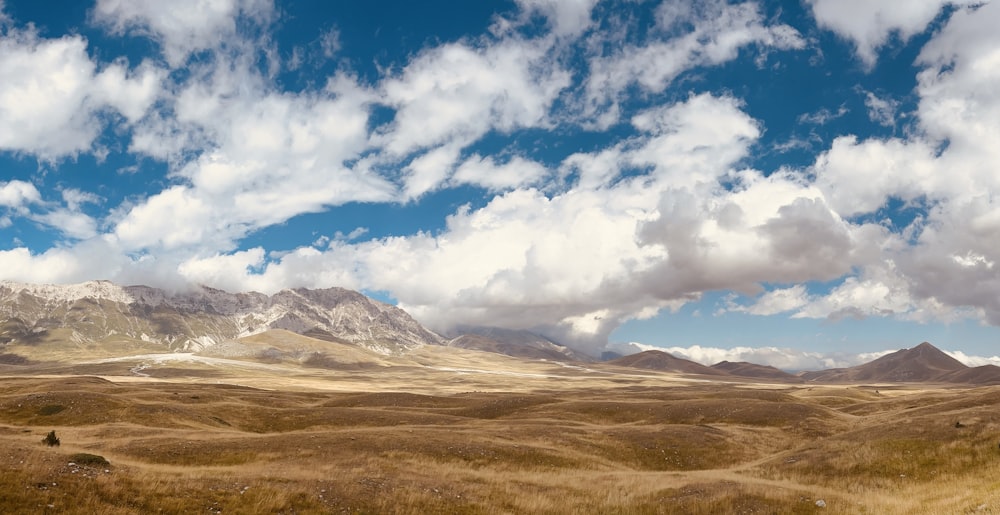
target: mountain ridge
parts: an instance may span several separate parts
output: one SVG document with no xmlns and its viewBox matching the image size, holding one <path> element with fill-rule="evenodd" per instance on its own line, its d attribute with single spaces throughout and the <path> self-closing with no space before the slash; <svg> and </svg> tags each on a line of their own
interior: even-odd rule
<svg viewBox="0 0 1000 515">
<path fill-rule="evenodd" d="M 687 359 L 679 358 L 667 352 L 658 350 L 648 350 L 622 357 L 606 362 L 613 365 L 650 370 L 713 376 L 725 376 L 729 374 Z"/>
<path fill-rule="evenodd" d="M 912 348 L 904 349 L 885 355 L 870 362 L 852 367 L 805 372 L 799 375 L 806 381 L 835 382 L 950 382 L 949 378 L 961 377 L 960 373 L 970 368 L 926 341 Z"/>
<path fill-rule="evenodd" d="M 303 288 L 282 290 L 270 296 L 257 292 L 235 293 L 204 287 L 174 293 L 146 286 L 119 286 L 106 281 L 94 281 L 71 285 L 36 285 L 4 281 L 0 285 L 0 343 L 36 340 L 53 331 L 68 332 L 71 342 L 81 344 L 117 337 L 164 345 L 171 350 L 197 351 L 225 341 L 253 335 L 272 329 L 284 329 L 300 333 L 312 330 L 325 331 L 351 343 L 360 344 L 382 353 L 391 353 L 398 349 L 430 344 L 439 345 L 445 341 L 439 335 L 425 328 L 403 310 L 343 288 L 309 290 Z"/>
<path fill-rule="evenodd" d="M 149 352 L 226 352 L 240 345 L 222 345 L 273 331 L 288 331 L 317 342 L 330 342 L 333 350 L 349 344 L 383 355 L 400 355 L 428 344 L 510 356 L 518 359 L 597 363 L 592 359 L 542 336 L 527 331 L 485 327 L 466 327 L 461 334 L 446 338 L 426 328 L 400 308 L 370 298 L 358 292 L 338 287 L 321 289 L 289 288 L 270 295 L 257 292 L 233 293 L 203 286 L 175 292 L 144 286 L 119 286 L 108 281 L 93 281 L 71 285 L 41 285 L 0 280 L 0 353 L 8 365 L 32 361 L 32 352 L 25 356 L 9 353 L 15 344 L 29 347 L 50 344 L 50 355 L 58 355 L 61 350 L 77 359 L 87 359 L 88 353 Z M 794 376 L 772 367 L 744 362 L 722 362 L 707 366 L 657 350 L 641 352 L 604 362 L 612 366 L 719 377 L 739 377 L 790 383 L 805 382 L 838 383 L 876 382 L 907 383 L 1000 384 L 1000 366 L 969 367 L 925 341 L 913 348 L 900 350 L 854 367 L 804 372 Z"/>
</svg>

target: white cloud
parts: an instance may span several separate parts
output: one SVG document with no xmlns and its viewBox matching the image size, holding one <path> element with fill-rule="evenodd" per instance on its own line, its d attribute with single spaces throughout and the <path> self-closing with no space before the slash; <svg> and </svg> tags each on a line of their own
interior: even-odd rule
<svg viewBox="0 0 1000 515">
<path fill-rule="evenodd" d="M 699 66 L 718 65 L 736 58 L 740 49 L 750 45 L 783 49 L 803 48 L 805 43 L 796 30 L 787 25 L 767 25 L 755 3 L 730 4 L 726 2 L 712 1 L 708 2 L 666 2 L 660 5 L 659 27 L 662 37 L 640 45 L 619 46 L 614 52 L 593 57 L 588 65 L 590 69 L 585 84 L 584 115 L 601 128 L 617 121 L 620 99 L 628 86 L 637 85 L 646 91 L 655 93 L 662 92 L 683 72 Z"/>
<path fill-rule="evenodd" d="M 159 95 L 161 86 L 166 76 L 166 72 L 146 62 L 141 63 L 136 70 L 128 70 L 124 62 L 115 62 L 105 68 L 94 77 L 92 86 L 94 99 L 115 109 L 125 117 L 128 122 L 135 123 L 143 118 Z"/>
<path fill-rule="evenodd" d="M 641 134 L 608 151 L 572 156 L 573 167 L 591 170 L 603 179 L 572 182 L 564 192 L 547 194 L 531 189 L 517 189 L 499 195 L 481 209 L 463 208 L 449 217 L 446 229 L 433 235 L 424 233 L 354 243 L 334 241 L 325 253 L 308 248 L 265 265 L 259 274 L 232 267 L 245 283 L 267 290 L 291 283 L 323 284 L 319 278 L 391 292 L 401 305 L 433 328 L 444 330 L 455 324 L 482 324 L 537 329 L 594 353 L 606 340 L 607 335 L 624 320 L 648 316 L 658 308 L 674 308 L 710 289 L 759 290 L 761 281 L 829 279 L 848 273 L 884 235 L 870 226 L 845 224 L 823 203 L 821 192 L 788 175 L 733 169 L 760 133 L 756 123 L 743 112 L 733 98 L 699 95 L 677 104 L 649 110 L 632 121 Z M 645 168 L 646 174 L 620 177 L 623 167 Z M 722 180 L 734 186 L 722 189 Z M 238 279 L 227 276 L 228 285 Z"/>
<path fill-rule="evenodd" d="M 219 228 L 205 223 L 211 220 L 211 206 L 196 194 L 191 188 L 183 186 L 174 186 L 151 197 L 144 203 L 132 208 L 125 219 L 117 224 L 114 234 L 125 248 L 137 250 L 156 246 L 170 249 L 185 245 L 202 244 L 211 244 L 206 240 L 211 236 L 231 240 L 235 235 L 218 235 Z"/>
<path fill-rule="evenodd" d="M 331 60 L 341 49 L 340 33 L 339 29 L 335 27 L 331 27 L 330 29 L 321 34 L 319 42 L 324 57 Z"/>
<path fill-rule="evenodd" d="M 99 237 L 80 242 L 70 247 L 54 247 L 42 253 L 32 253 L 29 249 L 20 247 L 9 250 L 0 251 L 0 279 L 47 284 L 67 284 L 96 279 L 117 279 L 119 271 L 128 265 L 129 259 L 116 247 L 103 238 Z"/>
<path fill-rule="evenodd" d="M 896 112 L 899 106 L 899 102 L 891 98 L 882 98 L 877 96 L 871 92 L 865 92 L 865 105 L 868 111 L 868 115 L 870 120 L 886 127 L 894 127 L 896 123 Z"/>
<path fill-rule="evenodd" d="M 895 139 L 880 140 L 872 139 L 859 142 L 855 136 L 842 136 L 835 139 L 830 149 L 817 157 L 814 167 L 817 185 L 838 213 L 848 216 L 874 212 L 885 205 L 890 196 L 910 201 L 927 194 L 937 198 L 965 185 L 954 183 L 954 178 L 940 173 L 934 162 L 935 151 L 933 146 L 918 139 L 910 141 Z"/>
<path fill-rule="evenodd" d="M 452 172 L 456 161 L 459 157 L 461 149 L 459 145 L 454 143 L 441 146 L 425 153 L 412 160 L 406 167 L 404 171 L 405 180 L 404 187 L 404 194 L 407 199 L 414 199 L 441 186 Z"/>
<path fill-rule="evenodd" d="M 592 24 L 591 11 L 599 0 L 516 0 L 523 15 L 530 15 L 534 13 L 538 13 L 546 17 L 551 27 L 552 32 L 558 36 L 576 36 L 583 32 Z"/>
<path fill-rule="evenodd" d="M 12 180 L 5 182 L 0 182 L 0 206 L 12 209 L 21 209 L 29 204 L 41 202 L 41 195 L 35 186 L 29 182 L 17 180 Z"/>
<path fill-rule="evenodd" d="M 457 169 L 453 175 L 450 182 L 455 185 L 466 184 L 480 186 L 492 191 L 502 191 L 515 188 L 537 185 L 544 179 L 548 172 L 541 164 L 521 157 L 515 156 L 504 163 L 498 163 L 491 157 L 484 157 L 476 154 L 464 161 Z"/>
<path fill-rule="evenodd" d="M 961 351 L 954 351 L 944 350 L 945 353 L 968 366 L 973 367 L 988 365 L 1000 366 L 1000 356 L 993 356 L 987 357 L 971 355 L 968 355 Z"/>
<path fill-rule="evenodd" d="M 41 223 L 48 225 L 57 229 L 65 236 L 75 239 L 86 239 L 98 236 L 97 223 L 91 216 L 75 210 L 60 208 L 45 213 L 33 215 L 32 219 Z"/>
<path fill-rule="evenodd" d="M 996 67 L 1000 37 L 995 28 L 1000 21 L 1000 3 L 987 3 L 978 8 L 957 10 L 923 48 L 917 63 L 925 68 L 918 75 L 918 132 L 906 139 L 872 139 L 861 141 L 851 137 L 837 138 L 830 150 L 819 157 L 814 168 L 818 185 L 837 212 L 844 216 L 873 213 L 894 197 L 920 208 L 921 214 L 882 250 L 882 266 L 870 262 L 859 276 L 850 278 L 840 287 L 802 311 L 802 316 L 866 316 L 890 314 L 920 320 L 945 320 L 970 316 L 1000 324 L 1000 302 L 994 293 L 1000 286 L 1000 270 L 990 264 L 1000 261 L 1000 207 L 991 193 L 1000 189 L 1000 179 L 993 164 L 1000 161 L 1000 149 L 985 143 L 1000 138 L 1000 95 L 993 86 L 1000 77 Z"/>
<path fill-rule="evenodd" d="M 420 150 L 453 142 L 463 147 L 477 140 L 490 130 L 508 132 L 515 129 L 542 125 L 555 98 L 570 82 L 569 73 L 547 59 L 551 42 L 544 40 L 527 41 L 511 37 L 479 48 L 463 43 L 445 44 L 423 52 L 407 65 L 398 76 L 387 78 L 382 85 L 382 101 L 396 110 L 392 124 L 382 128 L 375 140 L 391 156 L 404 157 Z"/>
<path fill-rule="evenodd" d="M 883 316 L 907 313 L 914 308 L 907 285 L 889 270 L 879 267 L 872 267 L 867 270 L 871 276 L 865 277 L 849 277 L 828 294 L 814 299 L 792 316 L 796 318 L 827 318 L 836 319 L 848 317 L 861 318 L 872 316 Z"/>
<path fill-rule="evenodd" d="M 779 288 L 763 293 L 749 306 L 731 304 L 727 306 L 726 311 L 743 312 L 755 315 L 766 316 L 774 315 L 799 309 L 808 303 L 808 294 L 804 285 L 796 285 L 788 288 Z"/>
<path fill-rule="evenodd" d="M 92 217 L 81 212 L 80 208 L 82 204 L 99 202 L 100 198 L 91 193 L 69 188 L 62 190 L 63 201 L 66 207 L 58 206 L 53 202 L 44 201 L 39 191 L 32 183 L 16 180 L 0 183 L 0 207 L 15 214 L 59 230 L 63 235 L 73 239 L 87 239 L 97 235 L 97 222 Z M 4 216 L 0 221 L 0 225 L 7 227 L 13 223 L 9 216 Z"/>
<path fill-rule="evenodd" d="M 194 284 L 209 284 L 228 291 L 238 291 L 253 290 L 257 288 L 249 288 L 246 280 L 248 271 L 262 265 L 265 259 L 265 253 L 262 248 L 258 247 L 225 255 L 216 255 L 204 258 L 192 258 L 180 264 L 178 268 L 179 274 Z"/>
<path fill-rule="evenodd" d="M 173 67 L 181 66 L 191 53 L 218 47 L 237 34 L 237 18 L 243 17 L 260 22 L 268 22 L 275 15 L 272 0 L 176 0 L 169 2 L 154 0 L 98 0 L 92 12 L 94 20 L 116 34 L 132 33 L 149 37 L 159 42 L 167 62 Z"/>
<path fill-rule="evenodd" d="M 659 347 L 631 342 L 612 344 L 608 348 L 625 353 L 631 353 L 649 350 L 658 350 L 708 366 L 724 361 L 735 362 L 748 362 L 763 365 L 767 365 L 787 371 L 818 370 L 849 367 L 863 364 L 895 351 L 891 350 L 855 354 L 840 352 L 820 352 L 778 347 L 751 347 L 741 346 L 730 348 L 706 347 L 698 345 L 687 347 Z"/>
<path fill-rule="evenodd" d="M 817 125 L 824 125 L 832 121 L 842 117 L 850 111 L 845 105 L 841 105 L 835 112 L 828 109 L 829 108 L 824 108 L 812 113 L 802 113 L 797 119 L 799 123 L 807 123 Z"/>
<path fill-rule="evenodd" d="M 818 24 L 835 32 L 840 36 L 853 42 L 858 56 L 867 67 L 872 68 L 877 61 L 879 50 L 888 43 L 890 36 L 894 35 L 904 42 L 925 30 L 928 25 L 945 5 L 961 5 L 979 3 L 975 0 L 910 0 L 903 2 L 892 0 L 808 0 Z"/>
<path fill-rule="evenodd" d="M 498 153 L 486 152 L 495 141 L 567 122 L 597 129 L 618 123 L 628 99 L 654 103 L 685 71 L 727 63 L 749 50 L 804 48 L 805 41 L 793 28 L 765 19 L 757 3 L 665 2 L 646 38 L 617 41 L 590 22 L 595 1 L 520 0 L 519 24 L 544 16 L 551 31 L 531 38 L 497 20 L 494 34 L 425 48 L 368 83 L 342 70 L 320 87 L 288 92 L 276 81 L 268 25 L 276 11 L 269 0 L 189 0 L 183 4 L 100 0 L 92 17 L 114 33 L 152 37 L 159 44 L 172 72 L 147 62 L 131 67 L 125 61 L 96 62 L 79 35 L 46 40 L 31 30 L 8 30 L 0 39 L 0 149 L 50 161 L 91 151 L 100 159 L 100 134 L 131 135 L 128 152 L 170 168 L 161 190 L 123 202 L 101 219 L 88 216 L 102 201 L 91 192 L 62 188 L 62 203 L 46 202 L 34 184 L 16 180 L 0 183 L 0 207 L 56 229 L 73 242 L 38 254 L 22 248 L 0 252 L 0 270 L 18 271 L 21 279 L 63 283 L 101 277 L 160 285 L 201 282 L 228 289 L 271 291 L 290 286 L 339 286 L 387 291 L 425 322 L 440 330 L 461 323 L 537 329 L 594 352 L 621 322 L 675 308 L 711 290 L 735 291 L 754 299 L 728 309 L 754 314 L 820 318 L 891 316 L 922 321 L 974 316 L 1000 325 L 1000 246 L 999 161 L 1000 80 L 1000 3 L 956 11 L 920 53 L 915 120 L 904 136 L 884 139 L 841 135 L 806 169 L 753 170 L 747 164 L 765 130 L 731 94 L 690 94 L 686 99 L 631 112 L 604 145 L 575 152 L 554 165 L 564 147 L 520 153 L 525 138 Z M 339 234 L 319 226 L 309 238 L 316 247 L 240 249 L 240 242 L 255 231 L 349 202 L 417 202 L 430 191 L 469 184 L 491 192 L 484 206 L 456 208 L 441 231 L 362 240 L 363 231 Z M 821 0 L 811 3 L 819 22 L 856 42 L 860 58 L 871 66 L 893 33 L 903 40 L 923 31 L 944 2 L 922 2 L 892 10 L 882 0 L 859 5 L 848 19 Z M 854 359 L 750 349 L 740 356 L 790 365 Z M 899 107 L 895 100 L 864 93 L 870 120 L 893 127 Z M 879 217 L 893 198 L 921 212 L 906 228 Z M 799 123 L 821 125 L 848 112 L 845 106 L 800 115 Z M 824 294 L 809 294 L 809 281 L 830 281 L 837 285 Z M 334 31 L 318 43 L 335 56 Z M 569 65 L 578 58 L 590 65 L 575 75 Z"/>
<path fill-rule="evenodd" d="M 101 197 L 93 193 L 73 188 L 66 188 L 61 191 L 62 198 L 68 209 L 76 211 L 84 204 L 97 204 L 102 201 Z"/>
<path fill-rule="evenodd" d="M 104 111 L 119 112 L 132 123 L 144 116 L 157 94 L 162 75 L 151 66 L 145 65 L 130 71 L 123 62 L 116 62 L 100 70 L 87 54 L 87 41 L 79 36 L 66 36 L 56 39 L 42 39 L 32 27 L 23 30 L 11 29 L 0 35 L 0 149 L 33 154 L 48 161 L 89 151 L 105 123 L 101 116 Z"/>
<path fill-rule="evenodd" d="M 375 95 L 349 77 L 334 75 L 323 90 L 284 94 L 267 87 L 265 78 L 242 55 L 231 59 L 222 57 L 183 84 L 172 98 L 174 118 L 152 118 L 137 127 L 132 149 L 171 163 L 176 184 L 134 205 L 120 218 L 114 232 L 123 246 L 134 249 L 190 247 L 204 253 L 225 252 L 234 248 L 235 242 L 254 230 L 283 222 L 299 214 L 316 212 L 351 201 L 386 201 L 397 197 L 395 185 L 361 165 L 350 166 L 368 147 L 369 106 Z"/>
</svg>

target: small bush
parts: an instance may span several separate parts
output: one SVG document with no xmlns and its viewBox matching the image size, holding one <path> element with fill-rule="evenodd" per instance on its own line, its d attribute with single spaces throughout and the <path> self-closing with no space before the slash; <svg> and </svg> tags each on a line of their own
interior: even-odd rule
<svg viewBox="0 0 1000 515">
<path fill-rule="evenodd" d="M 60 446 L 60 440 L 56 435 L 54 429 L 47 434 L 45 438 L 42 439 L 42 443 L 49 446 Z"/>
<path fill-rule="evenodd" d="M 43 406 L 38 410 L 38 414 L 42 416 L 47 416 L 56 414 L 64 410 L 65 406 L 59 405 L 51 404 Z"/>
<path fill-rule="evenodd" d="M 103 456 L 86 453 L 78 453 L 70 456 L 68 461 L 84 466 L 109 466 L 110 464 Z"/>
</svg>

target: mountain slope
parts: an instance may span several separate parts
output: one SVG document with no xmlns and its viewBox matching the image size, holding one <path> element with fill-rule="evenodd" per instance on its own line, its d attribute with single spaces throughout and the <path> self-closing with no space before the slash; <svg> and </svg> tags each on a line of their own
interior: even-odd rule
<svg viewBox="0 0 1000 515">
<path fill-rule="evenodd" d="M 949 377 L 959 377 L 954 375 L 966 370 L 967 366 L 941 351 L 929 343 L 925 342 L 913 348 L 901 350 L 881 357 L 871 362 L 854 367 L 803 373 L 799 376 L 808 381 L 833 382 L 947 382 Z"/>
<path fill-rule="evenodd" d="M 802 378 L 788 373 L 774 367 L 745 362 L 736 362 L 722 361 L 711 366 L 710 368 L 727 373 L 734 376 L 752 378 L 797 382 L 803 382 Z"/>
<path fill-rule="evenodd" d="M 162 346 L 167 350 L 199 351 L 223 342 L 276 329 L 325 335 L 386 354 L 421 345 L 442 343 L 442 338 L 422 326 L 401 309 L 371 299 L 359 293 L 341 288 L 284 290 L 271 296 L 258 293 L 230 293 L 205 287 L 178 293 L 142 286 L 121 287 L 103 280 L 67 286 L 25 284 L 0 281 L 0 343 L 31 345 L 58 338 L 82 346 L 110 340 L 127 340 Z"/>
<path fill-rule="evenodd" d="M 650 350 L 626 356 L 606 362 L 607 364 L 641 369 L 691 374 L 722 376 L 729 376 L 726 372 L 714 369 L 686 359 L 678 358 L 666 352 L 655 350 Z"/>
<path fill-rule="evenodd" d="M 1000 384 L 1000 367 L 993 365 L 982 365 L 984 366 L 970 367 L 943 375 L 938 380 L 942 382 L 984 385 L 993 385 Z"/>
<path fill-rule="evenodd" d="M 577 361 L 592 361 L 592 359 L 544 337 L 528 331 L 506 329 L 494 327 L 462 327 L 457 331 L 461 334 L 448 342 L 448 346 L 474 350 L 478 350 L 531 359 L 544 359 L 560 361 L 572 360 Z"/>
</svg>

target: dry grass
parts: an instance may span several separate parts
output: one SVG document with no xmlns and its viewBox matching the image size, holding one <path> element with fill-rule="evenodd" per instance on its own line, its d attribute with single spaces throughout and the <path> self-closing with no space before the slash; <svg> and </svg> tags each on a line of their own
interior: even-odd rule
<svg viewBox="0 0 1000 515">
<path fill-rule="evenodd" d="M 445 394 L 436 389 L 399 391 L 321 391 L 290 388 L 271 390 L 234 385 L 181 382 L 114 382 L 91 377 L 25 377 L 0 379 L 0 513 L 188 513 L 625 513 L 1000 513 L 1000 429 L 1000 389 L 875 390 L 855 387 L 774 387 L 690 382 L 655 385 L 644 377 L 618 386 L 579 382 L 532 391 L 513 387 L 517 379 L 493 378 L 492 390 Z M 49 430 L 55 430 L 63 445 L 50 448 L 39 443 Z"/>
</svg>

